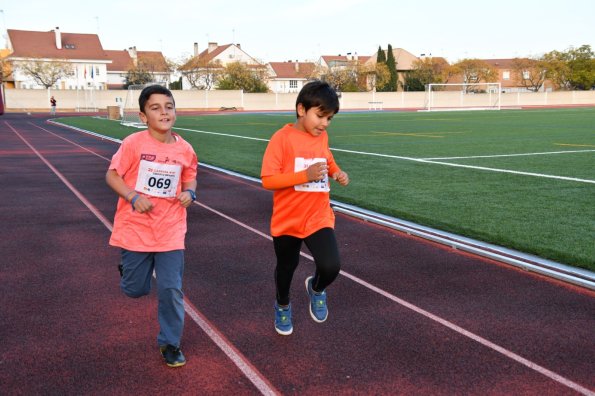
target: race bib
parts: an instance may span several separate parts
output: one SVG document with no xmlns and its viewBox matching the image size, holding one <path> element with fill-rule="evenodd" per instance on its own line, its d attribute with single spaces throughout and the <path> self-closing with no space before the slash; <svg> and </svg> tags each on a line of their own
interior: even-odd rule
<svg viewBox="0 0 595 396">
<path fill-rule="evenodd" d="M 181 166 L 159 163 L 143 160 L 141 160 L 135 189 L 137 191 L 152 196 L 166 198 L 175 197 L 177 188 L 181 173 Z"/>
<path fill-rule="evenodd" d="M 324 179 L 319 181 L 313 181 L 298 185 L 294 186 L 295 191 L 310 192 L 329 192 L 330 190 L 328 175 L 326 175 Z M 308 159 L 299 157 L 296 157 L 294 163 L 294 171 L 299 172 L 304 170 L 308 168 L 311 164 L 322 162 L 326 163 L 327 162 L 325 158 L 312 158 Z"/>
</svg>

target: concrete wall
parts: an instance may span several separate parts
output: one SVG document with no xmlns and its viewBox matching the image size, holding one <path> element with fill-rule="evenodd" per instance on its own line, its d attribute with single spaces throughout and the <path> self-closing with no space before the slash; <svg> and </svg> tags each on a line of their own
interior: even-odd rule
<svg viewBox="0 0 595 396">
<path fill-rule="evenodd" d="M 223 107 L 241 109 L 251 111 L 294 110 L 297 93 L 244 93 L 240 91 L 226 91 L 182 90 L 173 92 L 177 108 L 181 110 L 218 110 Z M 107 107 L 126 102 L 127 90 L 52 90 L 51 94 L 58 100 L 57 111 L 106 111 Z M 340 94 L 341 109 L 370 109 L 370 102 L 381 102 L 374 107 L 381 107 L 385 109 L 401 109 L 424 108 L 427 100 L 425 92 L 369 92 L 353 93 L 348 92 Z M 574 105 L 595 105 L 595 91 L 557 91 L 559 92 L 521 93 L 501 93 L 500 106 L 505 107 Z M 30 90 L 8 89 L 5 92 L 5 111 L 49 111 L 49 92 L 45 90 Z M 477 106 L 487 103 L 485 94 L 463 95 L 457 92 L 435 92 L 434 106 L 440 107 L 465 106 Z M 132 102 L 136 109 L 137 97 Z"/>
</svg>

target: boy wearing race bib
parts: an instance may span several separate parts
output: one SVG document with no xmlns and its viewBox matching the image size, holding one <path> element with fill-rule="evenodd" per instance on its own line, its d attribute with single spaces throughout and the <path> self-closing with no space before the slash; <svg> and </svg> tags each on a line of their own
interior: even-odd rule
<svg viewBox="0 0 595 396">
<path fill-rule="evenodd" d="M 296 102 L 297 120 L 295 124 L 287 124 L 272 136 L 264 154 L 261 172 L 262 187 L 273 191 L 273 213 L 271 221 L 271 230 L 277 261 L 274 275 L 276 288 L 275 315 L 275 330 L 282 335 L 289 335 L 293 332 L 290 292 L 291 281 L 299 262 L 301 245 L 305 243 L 314 258 L 316 269 L 314 275 L 304 280 L 310 301 L 310 314 L 313 320 L 320 323 L 325 321 L 328 316 L 326 289 L 336 278 L 340 269 L 340 260 L 334 230 L 335 217 L 330 204 L 330 189 L 329 176 L 343 186 L 349 184 L 349 177 L 335 162 L 328 145 L 328 136 L 326 130 L 332 118 L 339 110 L 339 101 L 336 92 L 326 82 L 314 81 L 305 85 L 298 95 Z"/>
<path fill-rule="evenodd" d="M 139 97 L 140 119 L 147 124 L 147 130 L 131 134 L 124 139 L 118 151 L 113 155 L 106 177 L 107 184 L 119 195 L 110 244 L 121 248 L 121 262 L 119 266 L 121 276 L 120 287 L 127 296 L 137 298 L 150 293 L 153 272 L 155 273 L 158 297 L 158 319 L 160 327 L 157 339 L 161 354 L 167 365 L 171 367 L 183 366 L 187 361 L 179 348 L 184 324 L 184 305 L 182 287 L 187 208 L 196 198 L 197 157 L 192 146 L 171 130 L 176 120 L 175 104 L 171 91 L 159 85 L 152 85 L 143 89 Z"/>
</svg>

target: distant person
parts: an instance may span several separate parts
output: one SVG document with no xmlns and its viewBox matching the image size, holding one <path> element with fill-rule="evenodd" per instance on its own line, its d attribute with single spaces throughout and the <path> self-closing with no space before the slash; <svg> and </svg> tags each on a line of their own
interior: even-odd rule
<svg viewBox="0 0 595 396">
<path fill-rule="evenodd" d="M 50 112 L 52 116 L 56 115 L 56 110 L 57 100 L 53 97 L 55 96 L 51 96 L 50 101 L 50 106 L 51 112 Z"/>
<path fill-rule="evenodd" d="M 314 81 L 305 85 L 298 95 L 296 103 L 296 124 L 287 124 L 273 135 L 266 149 L 262 163 L 261 176 L 263 187 L 273 191 L 273 212 L 271 222 L 271 232 L 277 260 L 274 276 L 276 289 L 275 314 L 275 330 L 282 335 L 288 335 L 293 332 L 290 288 L 293 276 L 299 262 L 302 242 L 306 244 L 314 259 L 316 269 L 313 276 L 306 277 L 305 285 L 310 301 L 310 314 L 313 320 L 320 323 L 327 319 L 328 315 L 326 288 L 335 280 L 340 270 L 340 259 L 334 231 L 335 217 L 330 204 L 330 186 L 328 175 L 345 187 L 349 182 L 349 176 L 336 164 L 328 144 L 327 128 L 332 118 L 339 110 L 338 94 L 326 82 Z"/>
<path fill-rule="evenodd" d="M 160 327 L 157 342 L 162 356 L 168 366 L 173 367 L 184 366 L 186 360 L 180 348 L 185 314 L 182 287 L 184 264 L 185 235 L 187 230 L 187 208 L 196 198 L 197 157 L 192 146 L 171 130 L 176 120 L 175 103 L 172 93 L 168 89 L 158 85 L 152 85 L 143 89 L 139 96 L 140 118 L 149 129 L 130 135 L 124 139 L 120 148 L 113 156 L 106 175 L 106 182 L 119 196 L 110 245 L 121 248 L 120 287 L 127 296 L 137 298 L 150 293 L 153 272 L 155 270 L 158 299 L 158 319 Z"/>
</svg>

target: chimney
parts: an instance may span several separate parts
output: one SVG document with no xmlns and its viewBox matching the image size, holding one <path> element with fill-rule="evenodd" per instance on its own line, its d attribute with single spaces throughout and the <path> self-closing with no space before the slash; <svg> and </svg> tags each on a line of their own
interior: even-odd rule
<svg viewBox="0 0 595 396">
<path fill-rule="evenodd" d="M 198 56 L 199 53 L 198 48 L 199 50 L 198 45 L 198 44 L 196 41 L 194 44 L 194 55 L 195 57 Z"/>
<path fill-rule="evenodd" d="M 239 44 L 236 44 L 237 48 L 241 49 L 241 44 L 237 43 Z"/>
<path fill-rule="evenodd" d="M 57 49 L 62 49 L 62 45 L 61 34 L 59 28 L 60 27 L 56 27 L 54 33 L 55 31 L 55 37 L 56 45 Z"/>
<path fill-rule="evenodd" d="M 132 60 L 135 67 L 138 66 L 138 61 L 136 45 L 128 48 L 128 52 Z"/>
<path fill-rule="evenodd" d="M 208 45 L 208 53 L 210 53 L 216 49 L 218 45 L 217 44 L 216 42 L 209 42 Z"/>
<path fill-rule="evenodd" d="M 298 72 L 299 72 L 299 62 L 296 60 L 294 63 L 295 71 Z"/>
</svg>

